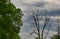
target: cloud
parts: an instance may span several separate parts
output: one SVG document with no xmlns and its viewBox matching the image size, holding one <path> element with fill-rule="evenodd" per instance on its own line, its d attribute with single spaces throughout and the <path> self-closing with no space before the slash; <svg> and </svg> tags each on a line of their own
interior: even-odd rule
<svg viewBox="0 0 60 39">
<path fill-rule="evenodd" d="M 12 4 L 13 2 L 15 6 L 21 8 L 22 10 L 22 12 L 24 15 L 22 19 L 23 21 L 23 25 L 21 29 L 21 35 L 22 39 L 28 39 L 29 38 L 28 35 L 31 31 L 33 31 L 34 26 L 32 26 L 33 24 L 33 18 L 31 13 L 34 12 L 36 12 L 38 9 L 39 13 L 39 18 L 40 20 L 40 16 L 44 16 L 45 14 L 46 12 L 47 16 L 51 16 L 50 20 L 51 26 L 50 33 L 49 31 L 50 34 L 48 35 L 51 35 L 56 32 L 57 28 L 58 24 L 57 26 L 58 22 L 57 24 L 58 16 L 57 18 L 58 14 L 60 17 L 60 0 L 11 0 Z M 44 19 L 46 18 L 42 17 L 44 18 L 40 21 L 40 28 L 42 29 L 44 23 Z M 45 30 L 49 29 L 48 28 L 48 26 L 47 26 Z M 23 34 L 23 35 L 22 36 L 22 34 Z M 34 36 L 34 35 L 33 34 L 33 36 Z M 31 39 L 32 39 L 32 38 L 31 37 Z"/>
<path fill-rule="evenodd" d="M 60 15 L 60 1 L 58 0 L 35 0 L 37 1 L 33 0 L 24 0 L 26 1 L 22 0 L 19 0 L 17 1 L 18 0 L 14 1 L 14 3 L 16 6 L 21 8 L 24 14 L 28 13 L 27 14 L 29 15 L 32 11 L 32 7 L 34 9 L 38 8 L 43 10 L 42 11 L 45 11 L 46 9 L 47 13 L 51 13 L 50 14 L 52 13 L 54 15 Z M 17 2 L 17 3 L 16 4 L 16 2 Z M 18 4 L 19 4 L 19 5 L 18 6 Z M 42 13 L 43 12 L 41 12 L 41 13 Z"/>
<path fill-rule="evenodd" d="M 60 6 L 60 1 L 52 0 L 42 0 L 38 1 L 38 0 L 37 1 L 33 0 L 29 1 L 31 0 L 25 0 L 25 2 L 22 0 L 21 3 L 27 6 L 33 6 L 34 7 L 35 6 L 40 7 L 41 6 L 45 8 L 53 8 L 57 6 Z"/>
<path fill-rule="evenodd" d="M 40 1 L 32 3 L 33 6 L 39 7 L 43 7 L 47 4 L 49 3 L 44 1 L 43 1 Z"/>
</svg>

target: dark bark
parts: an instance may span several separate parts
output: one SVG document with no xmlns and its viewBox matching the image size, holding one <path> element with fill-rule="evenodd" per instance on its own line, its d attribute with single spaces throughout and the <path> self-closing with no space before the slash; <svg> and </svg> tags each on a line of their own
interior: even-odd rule
<svg viewBox="0 0 60 39">
<path fill-rule="evenodd" d="M 44 30 L 48 23 L 50 19 L 50 17 L 48 18 L 49 17 L 45 17 L 45 20 L 44 25 L 42 31 L 41 38 L 43 39 L 43 36 Z"/>
<path fill-rule="evenodd" d="M 38 12 L 37 10 L 37 15 L 33 15 L 35 14 L 33 13 L 32 12 L 34 21 L 37 31 L 38 39 L 40 39 L 40 30 L 39 23 L 38 16 Z"/>
<path fill-rule="evenodd" d="M 58 17 L 58 38 L 59 36 L 59 15 Z"/>
</svg>

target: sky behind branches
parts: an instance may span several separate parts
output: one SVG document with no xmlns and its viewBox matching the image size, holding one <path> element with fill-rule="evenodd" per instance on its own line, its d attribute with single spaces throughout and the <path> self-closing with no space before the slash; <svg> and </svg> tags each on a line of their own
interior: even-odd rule
<svg viewBox="0 0 60 39">
<path fill-rule="evenodd" d="M 13 2 L 14 4 L 17 8 L 21 8 L 22 10 L 22 12 L 24 15 L 22 19 L 23 21 L 23 25 L 21 29 L 21 35 L 22 39 L 33 39 L 33 38 L 35 34 L 34 33 L 31 37 L 30 34 L 34 29 L 33 30 L 34 26 L 32 26 L 32 24 L 33 20 L 31 12 L 32 13 L 35 9 L 35 11 L 38 10 L 39 10 L 40 17 L 41 15 L 42 17 L 46 11 L 47 16 L 51 16 L 50 21 L 52 27 L 51 28 L 49 34 L 50 36 L 54 34 L 52 33 L 56 33 L 57 27 L 58 26 L 57 23 L 58 16 L 60 16 L 60 0 L 11 0 L 12 4 Z M 43 20 L 39 21 L 40 23 L 41 28 L 40 26 L 40 28 L 41 30 L 44 22 L 44 18 L 43 16 L 43 19 Z M 47 31 L 47 28 L 49 27 L 47 27 L 45 31 Z M 49 36 L 48 35 L 48 37 L 49 37 Z"/>
</svg>

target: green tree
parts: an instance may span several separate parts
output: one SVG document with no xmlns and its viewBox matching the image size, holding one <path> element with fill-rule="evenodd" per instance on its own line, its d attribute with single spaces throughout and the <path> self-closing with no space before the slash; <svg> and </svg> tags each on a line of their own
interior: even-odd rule
<svg viewBox="0 0 60 39">
<path fill-rule="evenodd" d="M 50 38 L 53 39 L 60 39 L 60 35 L 59 37 L 56 33 L 56 35 L 54 35 Z"/>
<path fill-rule="evenodd" d="M 35 39 L 38 39 L 38 37 L 35 37 Z"/>
<path fill-rule="evenodd" d="M 19 34 L 20 30 L 21 27 L 19 26 L 22 26 L 23 22 L 22 24 L 22 20 L 21 20 L 23 15 L 21 9 L 18 8 L 18 9 L 9 1 L 11 0 L 0 0 L 0 39 L 20 39 L 20 38 L 18 34 Z"/>
<path fill-rule="evenodd" d="M 38 37 L 35 37 L 35 39 L 39 39 Z M 43 39 L 41 37 L 40 39 Z"/>
</svg>

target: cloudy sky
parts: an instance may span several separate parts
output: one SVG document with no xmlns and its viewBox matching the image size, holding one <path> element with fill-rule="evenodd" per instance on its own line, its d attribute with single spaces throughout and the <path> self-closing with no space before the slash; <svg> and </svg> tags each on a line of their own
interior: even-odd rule
<svg viewBox="0 0 60 39">
<path fill-rule="evenodd" d="M 22 10 L 22 12 L 24 15 L 22 19 L 23 21 L 23 25 L 21 29 L 21 33 L 20 31 L 22 39 L 35 39 L 33 37 L 37 36 L 35 34 L 31 35 L 29 34 L 34 30 L 34 26 L 32 26 L 33 24 L 32 25 L 33 21 L 32 14 L 30 14 L 34 11 L 37 11 L 38 10 L 40 15 L 38 16 L 43 16 L 46 11 L 47 16 L 51 16 L 50 20 L 51 28 L 49 34 L 49 36 L 47 37 L 53 36 L 51 35 L 56 34 L 58 24 L 57 26 L 57 23 L 58 17 L 60 14 L 60 0 L 11 0 L 11 1 L 17 8 L 21 8 Z M 40 24 L 40 30 L 41 30 L 44 23 L 44 16 L 40 22 L 39 20 Z M 47 32 L 48 27 L 46 27 L 45 31 Z M 40 18 L 39 17 L 39 19 L 40 19 Z"/>
</svg>

